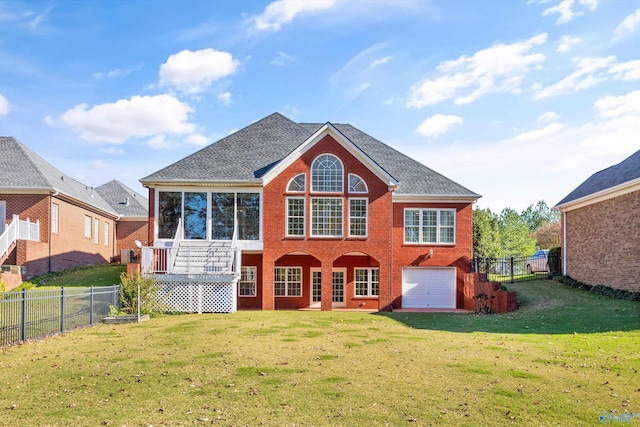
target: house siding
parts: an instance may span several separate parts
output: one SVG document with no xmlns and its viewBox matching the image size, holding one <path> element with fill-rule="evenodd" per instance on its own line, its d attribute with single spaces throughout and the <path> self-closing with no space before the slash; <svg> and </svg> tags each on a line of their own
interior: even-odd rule
<svg viewBox="0 0 640 427">
<path fill-rule="evenodd" d="M 566 218 L 567 274 L 573 278 L 589 285 L 602 285 L 635 292 L 640 292 L 640 256 L 640 190 L 631 193 L 563 213 Z"/>
<path fill-rule="evenodd" d="M 401 308 L 402 294 L 402 267 L 456 267 L 456 307 L 462 308 L 464 304 L 464 275 L 470 271 L 470 262 L 472 254 L 472 205 L 468 203 L 462 204 L 427 203 L 394 203 L 393 210 L 393 281 L 394 285 L 393 304 L 394 308 Z M 440 244 L 436 245 L 424 244 L 404 244 L 404 212 L 405 208 L 456 209 L 455 244 Z M 433 257 L 429 257 L 429 250 L 433 250 Z"/>
</svg>

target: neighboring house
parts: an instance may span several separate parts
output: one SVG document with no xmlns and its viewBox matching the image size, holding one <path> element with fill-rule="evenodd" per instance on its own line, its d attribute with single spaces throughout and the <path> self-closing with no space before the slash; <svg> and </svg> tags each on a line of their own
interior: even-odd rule
<svg viewBox="0 0 640 427">
<path fill-rule="evenodd" d="M 147 213 L 139 208 L 137 201 L 130 214 L 115 208 L 95 189 L 70 178 L 13 137 L 0 137 L 0 235 L 14 223 L 16 216 L 22 223 L 27 220 L 38 225 L 37 237 L 29 239 L 19 238 L 11 242 L 4 253 L 0 249 L 0 263 L 5 271 L 10 266 L 18 266 L 23 278 L 82 265 L 111 262 L 117 256 L 116 225 L 123 215 L 140 221 Z M 110 196 L 113 183 L 103 185 L 105 195 Z M 140 198 L 143 205 L 145 199 L 137 195 L 129 199 L 133 208 L 132 200 Z M 129 189 L 125 189 L 127 194 L 134 193 Z"/>
<path fill-rule="evenodd" d="M 562 213 L 563 229 L 563 243 L 562 253 L 564 274 L 589 285 L 602 285 L 635 292 L 640 292 L 640 203 L 640 150 L 620 163 L 598 172 L 594 174 L 553 207 Z"/>
<path fill-rule="evenodd" d="M 150 248 L 145 248 L 142 265 L 144 271 L 157 273 L 178 294 L 182 285 L 197 283 L 196 292 L 221 291 L 213 285 L 228 282 L 234 290 L 232 307 L 269 310 L 283 308 L 320 308 L 325 311 L 337 307 L 388 310 L 392 308 L 463 308 L 463 275 L 468 273 L 472 254 L 472 205 L 480 196 L 366 134 L 348 124 L 296 123 L 279 114 L 274 113 L 142 179 L 142 184 L 150 189 Z M 181 298 L 194 298 L 184 291 Z"/>
<path fill-rule="evenodd" d="M 116 247 L 120 256 L 124 251 L 133 253 L 136 258 L 140 255 L 136 241 L 143 245 L 147 245 L 148 233 L 148 199 L 134 191 L 122 183 L 116 180 L 113 180 L 95 189 L 102 197 L 119 215 L 116 225 Z"/>
</svg>

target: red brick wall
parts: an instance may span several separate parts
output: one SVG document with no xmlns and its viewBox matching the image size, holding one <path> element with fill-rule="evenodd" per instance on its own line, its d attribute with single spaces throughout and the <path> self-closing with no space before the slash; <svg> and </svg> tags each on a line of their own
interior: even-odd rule
<svg viewBox="0 0 640 427">
<path fill-rule="evenodd" d="M 28 195 L 0 194 L 0 201 L 6 201 L 6 213 L 5 224 L 11 222 L 13 215 L 18 215 L 21 220 L 27 220 L 27 218 L 32 222 L 40 221 L 40 241 L 46 243 L 49 241 L 49 218 L 50 212 L 49 195 Z"/>
<path fill-rule="evenodd" d="M 393 300 L 394 308 L 401 308 L 402 292 L 402 267 L 456 267 L 456 307 L 460 308 L 464 307 L 464 275 L 469 272 L 472 253 L 472 205 L 467 203 L 463 204 L 419 203 L 394 203 L 393 210 Z M 452 245 L 438 245 L 404 244 L 404 208 L 456 208 L 456 228 L 455 232 L 456 242 Z M 428 258 L 429 250 L 433 250 L 433 256 Z"/>
<path fill-rule="evenodd" d="M 148 221 L 134 221 L 120 220 L 116 226 L 116 244 L 117 254 L 120 254 L 120 251 L 124 249 L 132 249 L 136 255 L 139 255 L 139 250 L 134 242 L 137 240 L 141 242 L 143 246 L 146 246 L 148 241 Z"/>
<path fill-rule="evenodd" d="M 256 297 L 237 296 L 238 309 L 262 309 L 262 278 L 263 274 L 262 267 L 262 254 L 242 254 L 242 266 L 250 267 L 254 266 L 257 267 Z"/>
<path fill-rule="evenodd" d="M 592 285 L 603 285 L 618 289 L 640 292 L 640 190 L 571 211 L 566 213 L 567 251 L 567 274 L 577 280 Z"/>
<path fill-rule="evenodd" d="M 306 307 L 310 302 L 310 296 L 306 293 L 300 298 L 287 298 L 285 302 L 279 297 L 274 305 L 273 288 L 273 267 L 277 264 L 291 266 L 304 266 L 303 278 L 305 292 L 309 291 L 310 275 L 307 270 L 312 265 L 298 255 L 296 260 L 282 264 L 285 256 L 293 252 L 310 254 L 316 259 L 315 266 L 322 265 L 323 289 L 323 309 L 329 309 L 331 305 L 331 268 L 346 265 L 346 261 L 337 262 L 343 255 L 356 252 L 365 254 L 373 258 L 380 267 L 380 297 L 374 301 L 368 300 L 367 305 L 383 309 L 390 304 L 389 282 L 390 278 L 390 244 L 391 230 L 390 226 L 391 196 L 387 186 L 330 136 L 325 136 L 322 140 L 305 153 L 283 172 L 265 186 L 263 195 L 264 236 L 263 279 L 263 308 Z M 344 169 L 345 193 L 343 224 L 344 238 L 310 238 L 311 218 L 310 168 L 313 161 L 317 156 L 325 153 L 333 154 L 342 160 Z M 366 182 L 369 189 L 368 238 L 348 238 L 348 206 L 347 195 L 349 173 L 356 173 Z M 307 174 L 307 190 L 305 194 L 294 196 L 303 196 L 306 200 L 306 225 L 307 235 L 303 237 L 286 237 L 286 187 L 292 177 L 303 172 Z M 360 308 L 363 301 L 347 297 L 347 307 Z M 352 283 L 345 286 L 346 295 L 353 295 Z M 333 197 L 337 194 L 327 194 L 326 197 Z M 313 196 L 323 196 L 314 192 Z M 359 198 L 364 195 L 352 195 Z"/>
</svg>

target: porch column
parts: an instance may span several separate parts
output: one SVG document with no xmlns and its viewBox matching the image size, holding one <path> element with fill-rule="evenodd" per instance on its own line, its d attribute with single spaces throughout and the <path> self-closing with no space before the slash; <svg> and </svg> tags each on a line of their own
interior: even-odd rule
<svg viewBox="0 0 640 427">
<path fill-rule="evenodd" d="M 321 311 L 331 311 L 333 305 L 332 301 L 333 285 L 332 264 L 327 262 L 323 262 L 321 268 L 321 276 L 322 280 L 321 289 Z"/>
<path fill-rule="evenodd" d="M 380 264 L 379 271 L 379 299 L 378 301 L 379 305 L 378 309 L 381 311 L 389 311 L 392 304 L 394 298 L 393 291 L 391 288 L 392 279 L 391 274 L 391 269 L 387 268 Z"/>
<path fill-rule="evenodd" d="M 268 257 L 263 254 L 262 267 L 262 287 L 261 291 L 262 301 L 262 310 L 275 310 L 274 285 L 274 268 L 275 264 L 274 260 Z"/>
</svg>

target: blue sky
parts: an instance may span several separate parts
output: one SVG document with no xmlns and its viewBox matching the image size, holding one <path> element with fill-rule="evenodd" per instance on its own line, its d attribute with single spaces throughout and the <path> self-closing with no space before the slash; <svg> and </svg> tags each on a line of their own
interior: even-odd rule
<svg viewBox="0 0 640 427">
<path fill-rule="evenodd" d="M 640 0 L 306 0 L 246 1 L 0 1 L 0 136 L 14 136 L 67 174 L 93 187 L 115 178 L 147 195 L 137 180 L 277 110 L 297 122 L 349 123 L 483 196 L 477 206 L 499 212 L 507 206 L 520 211 L 542 199 L 552 206 L 591 174 L 619 162 L 640 148 Z"/>
</svg>

